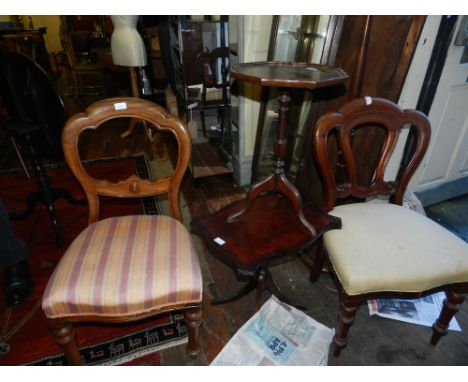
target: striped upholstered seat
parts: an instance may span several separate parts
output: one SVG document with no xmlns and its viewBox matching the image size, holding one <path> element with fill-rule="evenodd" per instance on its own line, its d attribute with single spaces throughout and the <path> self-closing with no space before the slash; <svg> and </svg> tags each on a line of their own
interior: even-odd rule
<svg viewBox="0 0 468 382">
<path fill-rule="evenodd" d="M 73 242 L 62 258 L 47 287 L 43 299 L 43 310 L 48 318 L 61 318 L 77 316 L 118 317 L 133 316 L 163 309 L 169 306 L 200 303 L 202 298 L 202 284 L 201 271 L 189 233 L 178 220 L 165 216 L 143 216 L 109 218 L 89 225 Z"/>
</svg>

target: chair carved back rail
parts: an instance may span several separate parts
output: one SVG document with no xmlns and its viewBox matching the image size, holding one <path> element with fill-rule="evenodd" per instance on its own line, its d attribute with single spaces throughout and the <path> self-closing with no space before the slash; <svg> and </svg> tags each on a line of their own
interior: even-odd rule
<svg viewBox="0 0 468 382">
<path fill-rule="evenodd" d="M 366 97 L 352 100 L 337 112 L 329 113 L 321 117 L 315 126 L 314 135 L 315 154 L 325 194 L 323 209 L 331 215 L 342 219 L 342 229 L 325 232 L 323 240 L 326 253 L 320 260 L 321 264 L 326 260 L 339 292 L 340 304 L 337 327 L 334 339 L 334 355 L 338 356 L 347 343 L 347 337 L 358 307 L 368 299 L 384 298 L 417 298 L 445 290 L 446 297 L 439 317 L 434 324 L 431 344 L 435 345 L 447 332 L 450 321 L 464 299 L 463 293 L 468 293 L 468 244 L 435 222 L 421 214 L 402 206 L 403 196 L 409 181 L 423 159 L 430 140 L 430 123 L 424 114 L 415 110 L 402 110 L 394 103 L 386 99 Z M 361 150 L 352 133 L 358 129 L 376 128 L 383 128 L 384 138 L 372 179 L 365 185 L 360 183 L 354 155 Z M 416 144 L 412 154 L 392 182 L 385 179 L 385 170 L 402 128 L 410 124 L 416 133 Z M 356 202 L 338 205 L 342 200 L 351 197 L 363 199 L 379 195 L 389 196 L 389 203 L 378 201 Z"/>
</svg>

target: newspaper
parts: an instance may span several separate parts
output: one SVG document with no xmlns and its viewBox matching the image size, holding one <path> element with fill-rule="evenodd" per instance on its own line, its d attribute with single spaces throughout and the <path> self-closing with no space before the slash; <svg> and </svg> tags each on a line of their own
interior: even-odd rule
<svg viewBox="0 0 468 382">
<path fill-rule="evenodd" d="M 280 301 L 273 295 L 261 308 L 261 309 L 244 324 L 212 362 L 210 366 L 282 366 L 291 365 L 312 366 L 327 365 L 329 349 L 335 331 L 319 323 L 299 310 Z"/>
<path fill-rule="evenodd" d="M 431 327 L 439 316 L 445 296 L 445 292 L 440 292 L 418 299 L 413 299 L 409 300 L 403 299 L 384 299 L 368 300 L 369 314 L 378 316 Z M 451 319 L 448 330 L 458 331 L 462 331 L 455 318 Z"/>
</svg>

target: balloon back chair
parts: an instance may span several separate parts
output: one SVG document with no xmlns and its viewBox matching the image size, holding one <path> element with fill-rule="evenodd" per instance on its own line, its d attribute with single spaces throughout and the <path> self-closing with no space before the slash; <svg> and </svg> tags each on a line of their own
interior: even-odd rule
<svg viewBox="0 0 468 382">
<path fill-rule="evenodd" d="M 226 47 L 218 47 L 211 51 L 199 53 L 195 60 L 194 67 L 201 68 L 202 74 L 202 86 L 201 95 L 189 102 L 196 102 L 196 106 L 191 110 L 199 110 L 201 119 L 203 135 L 207 135 L 205 112 L 209 110 L 216 110 L 218 115 L 219 131 L 220 141 L 223 136 L 226 122 L 230 118 L 226 115 L 230 108 L 229 94 L 230 90 L 230 84 L 228 76 L 229 70 L 229 49 Z"/>
<path fill-rule="evenodd" d="M 423 113 L 413 110 L 403 110 L 388 100 L 366 97 L 349 102 L 338 113 L 329 113 L 321 117 L 316 126 L 315 137 L 316 158 L 324 187 L 324 210 L 342 219 L 342 229 L 326 232 L 323 238 L 325 251 L 318 262 L 320 268 L 327 259 L 329 269 L 339 289 L 340 303 L 337 327 L 333 342 L 335 357 L 347 344 L 347 336 L 358 307 L 368 299 L 381 298 L 417 298 L 439 291 L 445 291 L 446 297 L 439 317 L 434 324 L 431 342 L 434 346 L 442 335 L 446 334 L 449 323 L 464 299 L 463 293 L 468 292 L 468 244 L 438 224 L 421 214 L 402 206 L 404 193 L 410 179 L 425 155 L 430 139 L 430 123 Z M 356 147 L 358 130 L 367 128 L 384 128 L 385 137 L 372 179 L 365 184 L 360 180 L 355 161 L 356 155 L 363 148 Z M 413 153 L 394 181 L 384 180 L 385 169 L 403 126 L 409 124 L 414 128 L 416 138 Z M 389 203 L 362 201 L 378 195 L 389 196 Z M 358 202 L 338 205 L 342 199 L 358 198 Z M 338 182 L 339 174 L 346 180 Z M 333 150 L 335 140 L 336 136 L 336 150 Z M 331 166 L 336 161 L 338 166 Z"/>
<path fill-rule="evenodd" d="M 194 357 L 199 353 L 199 329 L 202 317 L 202 276 L 197 256 L 189 233 L 182 224 L 178 200 L 181 181 L 190 159 L 191 141 L 186 125 L 176 117 L 168 114 L 159 106 L 151 102 L 136 98 L 113 98 L 97 102 L 81 113 L 72 116 L 65 125 L 62 137 L 64 155 L 70 168 L 83 187 L 89 203 L 89 224 L 71 244 L 57 265 L 49 281 L 44 294 L 42 307 L 55 341 L 66 354 L 70 364 L 77 365 L 82 363 L 75 339 L 73 324 L 80 322 L 105 322 L 114 323 L 135 321 L 170 311 L 183 311 L 188 328 L 188 339 L 187 352 Z M 174 134 L 178 144 L 178 157 L 175 169 L 171 176 L 153 181 L 141 179 L 134 175 L 123 181 L 114 183 L 104 180 L 94 179 L 87 174 L 79 158 L 78 141 L 80 133 L 87 129 L 94 129 L 105 122 L 119 117 L 138 118 Z M 157 215 L 139 215 L 116 217 L 99 220 L 99 196 L 130 197 L 146 197 L 167 192 L 171 211 L 173 217 Z"/>
</svg>

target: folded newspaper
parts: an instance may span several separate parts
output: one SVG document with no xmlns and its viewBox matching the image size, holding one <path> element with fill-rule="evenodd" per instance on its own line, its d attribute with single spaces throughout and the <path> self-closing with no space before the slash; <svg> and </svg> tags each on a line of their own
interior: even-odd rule
<svg viewBox="0 0 468 382">
<path fill-rule="evenodd" d="M 377 315 L 383 317 L 431 327 L 439 316 L 445 296 L 445 292 L 440 292 L 418 299 L 413 299 L 409 300 L 403 299 L 386 299 L 368 300 L 368 306 L 370 315 Z M 448 330 L 458 331 L 462 331 L 455 318 L 451 319 Z"/>
<path fill-rule="evenodd" d="M 291 365 L 312 366 L 327 365 L 329 349 L 335 331 L 319 323 L 301 311 L 280 301 L 273 295 L 261 308 L 261 309 L 244 324 L 212 362 L 211 366 L 257 366 L 261 365 L 268 366 L 284 366 Z"/>
</svg>

